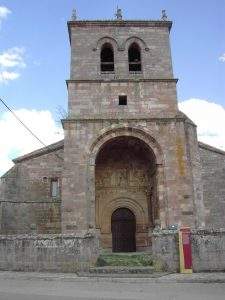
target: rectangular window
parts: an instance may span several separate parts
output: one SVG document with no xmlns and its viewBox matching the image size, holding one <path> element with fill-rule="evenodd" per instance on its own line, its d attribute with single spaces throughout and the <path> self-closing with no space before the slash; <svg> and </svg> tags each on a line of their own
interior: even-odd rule
<svg viewBox="0 0 225 300">
<path fill-rule="evenodd" d="M 119 98 L 119 105 L 127 105 L 127 96 L 125 95 L 120 95 Z"/>
<path fill-rule="evenodd" d="M 51 182 L 51 197 L 55 198 L 59 196 L 59 183 L 58 179 L 52 179 Z"/>
</svg>

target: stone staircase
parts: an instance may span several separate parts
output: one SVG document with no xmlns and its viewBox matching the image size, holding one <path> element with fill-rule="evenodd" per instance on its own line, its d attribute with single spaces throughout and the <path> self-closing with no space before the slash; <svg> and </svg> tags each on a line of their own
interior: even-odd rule
<svg viewBox="0 0 225 300">
<path fill-rule="evenodd" d="M 79 273 L 80 276 L 103 277 L 159 277 L 154 271 L 152 255 L 150 253 L 142 252 L 136 252 L 134 253 L 103 253 L 99 256 L 95 266 L 90 268 L 89 273 Z"/>
<path fill-rule="evenodd" d="M 109 275 L 113 274 L 117 275 L 124 274 L 134 275 L 141 274 L 151 274 L 154 272 L 154 268 L 152 266 L 146 267 L 142 266 L 138 267 L 139 266 L 134 267 L 118 266 L 106 266 L 104 267 L 94 267 L 90 269 L 90 274 L 99 275 Z"/>
</svg>

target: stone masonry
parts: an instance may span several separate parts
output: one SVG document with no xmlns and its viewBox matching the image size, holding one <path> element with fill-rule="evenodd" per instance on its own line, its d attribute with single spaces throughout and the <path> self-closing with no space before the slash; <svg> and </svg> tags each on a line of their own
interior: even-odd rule
<svg viewBox="0 0 225 300">
<path fill-rule="evenodd" d="M 61 197 L 59 192 L 58 197 L 52 198 L 50 192 L 51 180 L 55 178 L 59 178 L 59 190 L 61 190 L 61 184 L 63 161 L 63 141 L 61 141 L 52 145 L 48 148 L 35 151 L 29 154 L 14 160 L 15 166 L 1 178 L 1 183 L 0 187 L 1 195 L 0 197 L 1 201 L 0 211 L 1 225 L 1 234 L 46 233 L 61 233 Z"/>
<path fill-rule="evenodd" d="M 223 151 L 202 143 L 199 143 L 199 147 L 201 160 L 202 172 L 202 176 L 203 192 L 205 209 L 206 221 L 206 227 L 212 229 L 225 228 L 225 217 L 224 219 L 225 211 L 225 152 Z"/>
</svg>

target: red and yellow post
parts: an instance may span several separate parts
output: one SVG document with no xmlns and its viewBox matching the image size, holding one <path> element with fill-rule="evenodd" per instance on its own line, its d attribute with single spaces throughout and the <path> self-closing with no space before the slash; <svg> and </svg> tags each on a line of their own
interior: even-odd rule
<svg viewBox="0 0 225 300">
<path fill-rule="evenodd" d="M 181 227 L 179 231 L 179 245 L 180 263 L 180 273 L 189 274 L 193 272 L 192 269 L 192 259 L 191 240 L 190 238 L 191 232 L 189 227 Z"/>
</svg>

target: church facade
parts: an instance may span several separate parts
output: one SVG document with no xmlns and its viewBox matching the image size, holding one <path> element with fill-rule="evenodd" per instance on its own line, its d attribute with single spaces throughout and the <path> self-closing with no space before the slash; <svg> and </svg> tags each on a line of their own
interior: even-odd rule
<svg viewBox="0 0 225 300">
<path fill-rule="evenodd" d="M 116 252 L 152 251 L 152 234 L 155 229 L 168 229 L 187 226 L 194 230 L 201 228 L 221 229 L 225 227 L 225 152 L 205 144 L 198 142 L 195 124 L 178 109 L 176 85 L 178 81 L 173 75 L 169 37 L 172 21 L 164 20 L 148 21 L 139 20 L 83 21 L 74 20 L 68 22 L 69 37 L 71 46 L 71 67 L 70 78 L 67 82 L 68 94 L 68 116 L 62 122 L 64 130 L 64 140 L 18 158 L 14 160 L 15 166 L 1 177 L 0 192 L 1 216 L 0 233 L 4 235 L 31 234 L 83 234 L 90 233 L 96 236 L 99 241 L 101 249 Z"/>
</svg>

